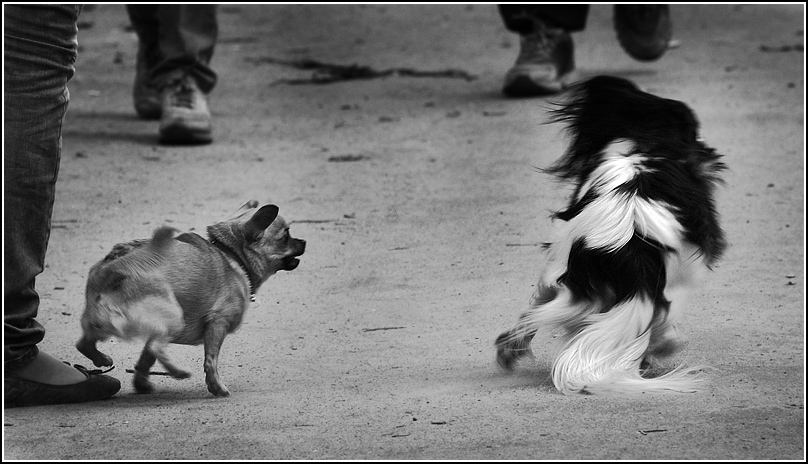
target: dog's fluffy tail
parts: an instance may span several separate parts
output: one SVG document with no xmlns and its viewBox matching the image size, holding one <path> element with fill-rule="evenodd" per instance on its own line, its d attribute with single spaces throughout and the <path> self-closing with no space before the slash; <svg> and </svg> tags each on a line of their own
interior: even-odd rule
<svg viewBox="0 0 808 464">
<path fill-rule="evenodd" d="M 176 231 L 175 229 L 167 226 L 163 226 L 156 229 L 148 246 L 152 253 L 159 255 L 163 255 L 167 247 L 171 245 L 174 234 Z"/>
<path fill-rule="evenodd" d="M 641 366 L 649 346 L 654 315 L 653 302 L 642 298 L 634 298 L 611 308 L 608 312 L 588 315 L 584 328 L 569 339 L 553 363 L 552 375 L 555 386 L 564 394 L 628 395 L 644 393 L 685 393 L 697 391 L 702 378 L 696 374 L 697 368 L 679 367 L 661 376 L 649 378 L 642 376 Z"/>
</svg>

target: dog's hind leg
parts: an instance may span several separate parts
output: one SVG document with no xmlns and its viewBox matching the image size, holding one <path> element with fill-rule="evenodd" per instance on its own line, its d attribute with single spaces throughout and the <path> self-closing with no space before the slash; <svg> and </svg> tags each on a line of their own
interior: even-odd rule
<svg viewBox="0 0 808 464">
<path fill-rule="evenodd" d="M 149 371 L 157 359 L 174 379 L 183 379 L 190 377 L 190 373 L 176 366 L 167 355 L 165 349 L 170 342 L 173 335 L 180 331 L 183 325 L 181 309 L 170 292 L 158 298 L 142 300 L 130 308 L 136 322 L 132 324 L 136 329 L 139 336 L 147 337 L 147 342 L 135 367 L 133 382 L 135 389 L 140 393 L 150 393 L 155 389 L 149 379 Z M 171 302 L 166 305 L 166 299 Z"/>
<path fill-rule="evenodd" d="M 167 338 L 160 337 L 156 337 L 149 340 L 144 350 L 148 350 L 166 369 L 173 378 L 180 379 L 190 378 L 191 374 L 175 365 L 167 355 L 165 349 L 169 342 Z M 143 360 L 148 362 L 148 359 Z"/>
<path fill-rule="evenodd" d="M 656 316 L 651 328 L 649 345 L 644 354 L 641 369 L 645 375 L 652 375 L 655 369 L 661 366 L 660 360 L 670 357 L 681 349 L 684 344 L 676 325 L 674 315 L 669 308 L 674 305 L 668 304 L 666 309 L 663 311 L 656 310 L 662 313 Z"/>
<path fill-rule="evenodd" d="M 129 323 L 126 330 L 121 331 L 129 338 L 137 337 L 147 339 L 146 344 L 136 365 L 134 383 L 138 392 L 152 392 L 153 388 L 149 380 L 149 369 L 158 359 L 171 376 L 178 379 L 189 378 L 191 374 L 175 365 L 167 355 L 165 349 L 175 336 L 182 331 L 184 326 L 182 310 L 172 292 L 167 286 L 156 284 L 151 288 L 152 294 L 130 303 L 129 310 Z"/>
<path fill-rule="evenodd" d="M 231 395 L 228 389 L 221 381 L 218 374 L 218 358 L 221 346 L 227 333 L 227 324 L 223 321 L 212 321 L 206 325 L 204 335 L 204 350 L 205 354 L 204 367 L 206 375 L 206 382 L 209 392 L 219 397 L 225 397 Z"/>
<path fill-rule="evenodd" d="M 679 252 L 666 255 L 666 279 L 664 295 L 668 303 L 666 308 L 657 308 L 658 315 L 652 327 L 650 344 L 645 356 L 644 368 L 648 369 L 656 366 L 658 360 L 670 357 L 677 352 L 685 345 L 685 341 L 678 329 L 678 324 L 681 319 L 692 291 L 707 270 L 703 257 L 693 245 L 685 244 Z"/>
<path fill-rule="evenodd" d="M 96 346 L 98 341 L 102 341 L 85 333 L 79 341 L 75 345 L 78 351 L 91 360 L 96 367 L 106 367 L 114 365 L 111 357 L 99 351 Z"/>
<path fill-rule="evenodd" d="M 147 347 L 144 348 L 138 361 L 135 366 L 135 371 L 133 379 L 133 385 L 138 393 L 151 393 L 154 391 L 154 387 L 149 378 L 150 369 L 157 359 Z"/>
<path fill-rule="evenodd" d="M 87 303 L 80 322 L 83 334 L 75 346 L 77 350 L 93 362 L 96 367 L 106 367 L 114 365 L 111 357 L 99 351 L 96 343 L 107 340 L 111 335 L 120 335 L 117 325 L 123 320 L 114 311 L 115 306 L 105 295 L 97 294 L 88 294 Z"/>
<path fill-rule="evenodd" d="M 167 344 L 165 340 L 156 337 L 149 340 L 144 348 L 138 361 L 135 366 L 135 371 L 133 381 L 133 385 L 138 393 L 153 393 L 154 387 L 149 378 L 150 369 L 157 359 L 160 361 L 172 377 L 179 379 L 189 378 L 192 374 L 177 367 L 167 356 L 164 349 Z"/>
</svg>

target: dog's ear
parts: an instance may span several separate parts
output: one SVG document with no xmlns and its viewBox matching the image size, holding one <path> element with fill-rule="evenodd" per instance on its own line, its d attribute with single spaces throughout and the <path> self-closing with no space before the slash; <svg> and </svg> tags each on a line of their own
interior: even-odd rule
<svg viewBox="0 0 808 464">
<path fill-rule="evenodd" d="M 245 225 L 245 237 L 250 241 L 255 241 L 259 239 L 266 228 L 269 227 L 278 215 L 279 209 L 276 205 L 265 205 L 257 211 Z"/>
<path fill-rule="evenodd" d="M 242 215 L 247 213 L 250 210 L 258 207 L 259 203 L 257 200 L 249 200 L 243 205 L 231 214 L 228 218 L 228 220 L 232 220 L 236 219 Z"/>
</svg>

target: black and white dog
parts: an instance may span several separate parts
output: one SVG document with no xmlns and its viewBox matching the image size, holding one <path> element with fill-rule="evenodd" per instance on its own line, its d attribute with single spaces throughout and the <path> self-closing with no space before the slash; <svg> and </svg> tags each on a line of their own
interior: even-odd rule
<svg viewBox="0 0 808 464">
<path fill-rule="evenodd" d="M 565 222 L 563 239 L 549 246 L 549 261 L 530 304 L 513 328 L 496 339 L 498 364 L 510 370 L 518 359 L 530 353 L 530 343 L 540 328 L 563 330 L 563 346 L 552 364 L 552 378 L 557 389 L 566 394 L 624 394 L 644 392 L 693 392 L 699 377 L 681 366 L 661 376 L 659 361 L 675 353 L 681 345 L 676 328 L 688 291 L 721 255 L 726 245 L 712 194 L 725 167 L 716 151 L 699 140 L 698 123 L 692 111 L 684 103 L 647 94 L 625 79 L 600 75 L 573 87 L 571 100 L 554 111 L 554 121 L 566 122 L 573 139 L 567 153 L 547 171 L 576 186 L 567 208 L 553 216 Z"/>
</svg>

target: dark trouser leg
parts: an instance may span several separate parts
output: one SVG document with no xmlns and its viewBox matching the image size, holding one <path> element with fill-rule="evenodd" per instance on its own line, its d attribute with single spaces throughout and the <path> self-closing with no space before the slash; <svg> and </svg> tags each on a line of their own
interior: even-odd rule
<svg viewBox="0 0 808 464">
<path fill-rule="evenodd" d="M 534 18 L 545 22 L 547 26 L 564 29 L 568 32 L 582 31 L 585 27 L 589 9 L 589 5 L 546 5 L 534 4 L 532 5 L 498 5 L 499 11 L 507 29 L 521 35 L 525 35 L 534 32 Z"/>
<path fill-rule="evenodd" d="M 141 5 L 131 4 L 126 6 L 132 23 L 142 45 L 148 46 L 157 56 L 153 67 L 150 71 L 150 76 L 159 88 L 187 75 L 193 78 L 202 92 L 209 93 L 216 84 L 217 75 L 209 66 L 215 47 L 218 31 L 216 15 L 216 5 Z"/>
<path fill-rule="evenodd" d="M 40 298 L 35 289 L 35 277 L 43 271 L 50 229 L 61 148 L 61 129 L 69 98 L 66 85 L 74 72 L 73 66 L 77 53 L 77 20 L 82 7 L 77 5 L 4 5 L 4 114 L 5 120 L 4 155 L 4 252 L 4 371 L 14 371 L 30 363 L 38 354 L 37 344 L 43 339 L 45 330 L 36 320 Z"/>
</svg>

